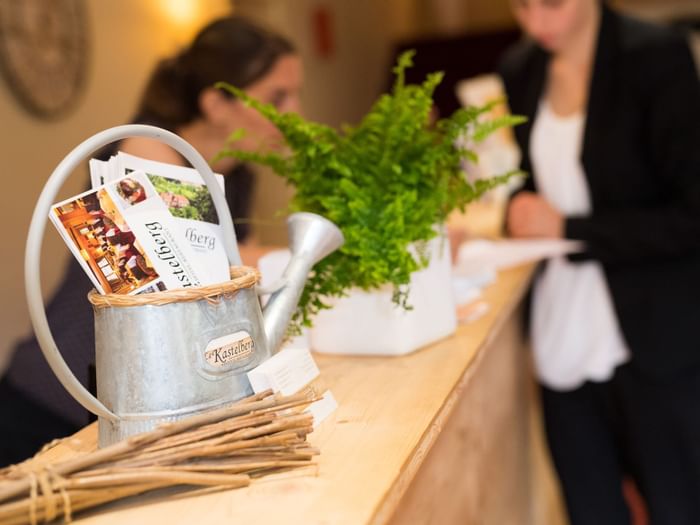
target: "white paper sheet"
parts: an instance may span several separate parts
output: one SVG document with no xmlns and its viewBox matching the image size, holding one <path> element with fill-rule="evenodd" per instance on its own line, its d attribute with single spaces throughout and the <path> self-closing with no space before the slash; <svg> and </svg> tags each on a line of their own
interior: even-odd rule
<svg viewBox="0 0 700 525">
<path fill-rule="evenodd" d="M 473 240 L 462 244 L 459 249 L 454 270 L 455 274 L 465 276 L 482 273 L 486 270 L 498 270 L 512 267 L 527 263 L 540 261 L 545 259 L 582 251 L 584 245 L 581 241 L 540 239 L 534 240 L 507 239 L 494 241 L 488 240 Z"/>
</svg>

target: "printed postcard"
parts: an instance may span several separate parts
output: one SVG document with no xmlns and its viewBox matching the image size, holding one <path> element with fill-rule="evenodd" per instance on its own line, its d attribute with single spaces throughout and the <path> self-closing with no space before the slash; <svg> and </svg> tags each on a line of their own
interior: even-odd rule
<svg viewBox="0 0 700 525">
<path fill-rule="evenodd" d="M 93 185 L 111 181 L 135 171 L 144 172 L 170 213 L 176 220 L 181 233 L 189 244 L 199 265 L 207 269 L 210 279 L 214 282 L 222 282 L 229 279 L 229 263 L 222 240 L 221 229 L 215 207 L 208 189 L 200 175 L 195 169 L 143 159 L 120 152 L 107 162 L 91 161 L 90 168 Z M 224 181 L 222 176 L 217 174 L 216 179 L 223 191 Z"/>
<path fill-rule="evenodd" d="M 184 239 L 162 199 L 144 172 L 134 171 L 127 176 L 52 206 L 50 218 L 100 293 L 134 294 L 215 283 L 207 279 L 188 243 Z"/>
</svg>

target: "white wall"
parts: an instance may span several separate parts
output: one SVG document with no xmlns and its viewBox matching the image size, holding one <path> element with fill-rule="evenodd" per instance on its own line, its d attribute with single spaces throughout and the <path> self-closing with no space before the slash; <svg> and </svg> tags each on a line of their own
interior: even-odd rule
<svg viewBox="0 0 700 525">
<path fill-rule="evenodd" d="M 209 19 L 225 12 L 230 4 L 225 0 L 198 0 L 185 23 L 169 16 L 168 0 L 127 0 L 111 1 L 93 0 L 87 2 L 91 37 L 90 68 L 86 89 L 75 111 L 65 118 L 54 122 L 40 120 L 26 113 L 18 104 L 10 92 L 4 79 L 0 78 L 0 164 L 6 189 L 0 210 L 0 220 L 4 233 L 2 268 L 0 275 L 0 368 L 15 339 L 25 334 L 30 328 L 23 290 L 23 257 L 26 234 L 34 205 L 44 183 L 57 163 L 76 145 L 93 133 L 107 127 L 124 123 L 132 114 L 146 76 L 157 59 L 170 53 L 187 41 L 196 29 Z M 55 288 L 69 253 L 50 225 L 42 259 L 44 294 Z M 65 187 L 64 196 L 82 191 L 87 181 L 87 175 L 82 172 L 73 177 Z"/>
</svg>

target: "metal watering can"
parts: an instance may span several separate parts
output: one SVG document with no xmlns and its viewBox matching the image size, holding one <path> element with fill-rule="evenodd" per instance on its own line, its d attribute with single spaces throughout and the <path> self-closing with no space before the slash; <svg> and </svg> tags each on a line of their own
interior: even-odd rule
<svg viewBox="0 0 700 525">
<path fill-rule="evenodd" d="M 46 317 L 40 282 L 40 254 L 48 214 L 64 181 L 81 162 L 109 143 L 136 136 L 153 138 L 168 144 L 184 156 L 201 175 L 209 189 L 221 224 L 226 252 L 231 266 L 241 265 L 234 228 L 227 202 L 208 164 L 191 145 L 173 133 L 156 127 L 143 125 L 127 125 L 107 129 L 87 139 L 67 155 L 50 176 L 37 202 L 28 234 L 25 258 L 25 285 L 31 320 L 40 346 L 53 372 L 72 396 L 88 410 L 98 416 L 99 446 L 105 446 L 135 434 L 147 431 L 164 422 L 176 420 L 229 403 L 253 393 L 245 373 L 263 362 L 279 349 L 309 272 L 314 264 L 341 246 L 344 241 L 341 231 L 327 219 L 311 213 L 295 213 L 288 218 L 291 259 L 282 277 L 270 290 L 271 295 L 263 311 L 258 298 L 259 290 L 248 288 L 239 289 L 233 297 L 222 296 L 215 301 L 175 302 L 161 306 L 151 305 L 95 308 L 97 398 L 87 391 L 72 373 L 56 346 Z M 213 343 L 242 333 L 248 338 L 246 357 L 215 366 L 204 356 Z"/>
</svg>

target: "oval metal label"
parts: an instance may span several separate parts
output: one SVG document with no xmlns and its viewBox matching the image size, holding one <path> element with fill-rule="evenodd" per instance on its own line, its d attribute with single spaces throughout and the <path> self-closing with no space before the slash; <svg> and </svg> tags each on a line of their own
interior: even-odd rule
<svg viewBox="0 0 700 525">
<path fill-rule="evenodd" d="M 255 346 L 254 341 L 248 332 L 244 331 L 239 331 L 232 334 L 217 338 L 209 342 L 204 352 L 205 360 L 211 365 L 217 367 L 222 367 L 248 358 L 252 353 Z"/>
</svg>

